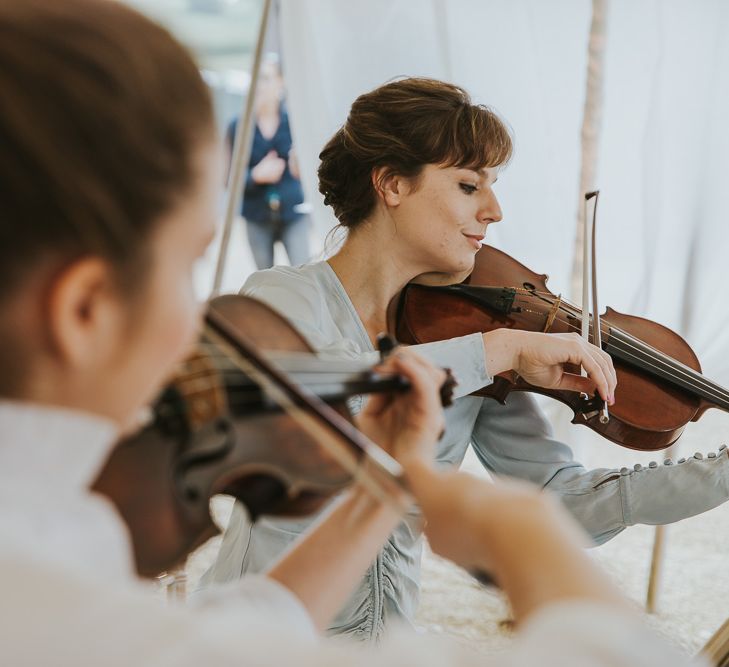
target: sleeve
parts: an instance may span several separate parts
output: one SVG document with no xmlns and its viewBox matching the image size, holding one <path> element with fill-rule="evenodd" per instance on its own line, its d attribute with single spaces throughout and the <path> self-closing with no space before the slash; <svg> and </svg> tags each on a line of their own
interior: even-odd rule
<svg viewBox="0 0 729 667">
<path fill-rule="evenodd" d="M 369 350 L 365 351 L 353 340 L 342 336 L 325 325 L 327 307 L 326 298 L 315 281 L 301 274 L 289 275 L 278 269 L 257 272 L 250 277 L 241 290 L 241 294 L 257 298 L 270 306 L 289 321 L 307 340 L 320 357 L 338 359 L 357 359 L 372 364 L 377 363 L 379 356 L 376 351 Z M 453 398 L 459 398 L 490 384 L 492 380 L 486 369 L 485 354 L 482 335 L 477 333 L 447 340 L 411 346 L 417 352 L 435 364 L 445 368 L 450 368 L 458 382 Z"/>
<path fill-rule="evenodd" d="M 216 624 L 234 619 L 236 613 L 252 618 L 263 627 L 283 627 L 288 637 L 309 641 L 317 636 L 317 631 L 306 609 L 296 596 L 279 583 L 263 575 L 247 575 L 232 584 L 214 585 L 194 596 L 194 608 L 206 616 L 210 615 Z"/>
<path fill-rule="evenodd" d="M 548 667 L 618 667 L 626 665 L 633 667 L 683 666 L 708 667 L 703 659 L 691 659 L 657 637 L 640 619 L 634 612 L 589 602 L 567 601 L 550 605 L 527 619 L 503 667 L 538 664 Z"/>
<path fill-rule="evenodd" d="M 564 504 L 598 544 L 606 542 L 628 526 L 636 524 L 667 524 L 707 511 L 729 499 L 729 459 L 725 446 L 717 454 L 712 452 L 705 457 L 700 453 L 674 463 L 668 458 L 663 463 L 653 462 L 646 468 L 638 464 L 629 468 L 587 470 L 574 459 L 570 448 L 552 437 L 551 427 L 531 395 L 513 392 L 504 405 L 485 399 L 472 432 L 474 450 L 484 466 L 492 472 L 528 480 L 559 495 Z"/>
<path fill-rule="evenodd" d="M 313 654 L 320 643 L 313 624 L 296 598 L 274 581 L 262 578 L 240 582 L 224 591 L 218 589 L 200 609 L 185 605 L 165 605 L 146 585 L 128 581 L 107 581 L 65 568 L 38 568 L 27 557 L 25 562 L 16 564 L 12 571 L 0 567 L 0 583 L 4 596 L 0 611 L 0 636 L 4 664 L 23 665 L 86 665 L 99 664 L 111 667 L 134 665 L 142 667 L 218 665 L 262 665 L 295 664 L 295 660 L 277 662 L 277 654 Z M 39 628 L 43 628 L 43 641 L 38 640 Z M 8 562 L 0 557 L 0 566 Z"/>
<path fill-rule="evenodd" d="M 548 606 L 530 617 L 508 650 L 489 658 L 443 637 L 413 637 L 412 633 L 393 633 L 381 646 L 365 647 L 339 642 L 318 640 L 295 598 L 270 580 L 245 581 L 210 600 L 204 609 L 163 605 L 143 586 L 118 586 L 65 571 L 52 573 L 34 568 L 27 559 L 10 568 L 2 561 L 0 584 L 4 593 L 0 616 L 4 664 L 102 664 L 112 667 L 131 665 L 193 667 L 201 665 L 296 665 L 300 667 L 347 665 L 351 667 L 400 667 L 407 664 L 422 667 L 522 667 L 536 663 L 545 667 L 690 667 L 708 667 L 704 661 L 690 662 L 644 628 L 632 613 L 593 604 L 568 602 Z M 43 629 L 42 642 L 38 637 L 39 628 Z"/>
<path fill-rule="evenodd" d="M 416 666 L 421 667 L 525 667 L 532 664 L 547 667 L 700 667 L 709 667 L 703 659 L 692 659 L 682 654 L 648 629 L 634 613 L 600 604 L 571 601 L 549 605 L 529 618 L 508 648 L 493 655 L 486 655 L 450 638 L 441 636 L 413 636 L 412 632 L 393 632 L 375 648 L 357 649 L 331 643 L 320 646 L 309 655 L 303 654 L 299 665 L 348 665 L 352 667 L 366 667 L 376 664 L 380 667 Z"/>
</svg>

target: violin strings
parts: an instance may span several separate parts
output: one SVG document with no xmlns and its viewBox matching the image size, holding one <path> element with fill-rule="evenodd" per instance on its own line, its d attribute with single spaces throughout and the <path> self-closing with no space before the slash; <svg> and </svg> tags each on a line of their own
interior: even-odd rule
<svg viewBox="0 0 729 667">
<path fill-rule="evenodd" d="M 218 367 L 206 365 L 202 359 L 195 357 L 184 363 L 185 372 L 176 379 L 175 386 L 185 393 L 202 393 L 219 384 L 224 384 L 227 396 L 234 402 L 230 406 L 243 406 L 261 402 L 261 391 L 258 384 L 234 365 L 226 354 L 212 344 L 204 341 L 200 345 L 211 360 L 215 361 Z M 399 376 L 392 374 L 369 374 L 371 367 L 360 361 L 352 363 L 334 363 L 340 366 L 351 366 L 356 372 L 343 372 L 320 371 L 315 367 L 289 373 L 301 383 L 309 387 L 322 396 L 332 397 L 353 394 L 355 386 L 359 393 L 366 393 L 370 390 L 387 387 L 398 380 Z M 270 355 L 283 361 L 294 360 L 296 366 L 316 364 L 322 360 L 311 360 L 308 354 L 295 353 L 291 354 Z M 286 371 L 286 364 L 282 363 L 282 370 Z M 332 388 L 328 392 L 322 390 L 328 387 Z M 320 377 L 310 377 L 318 373 Z"/>
<path fill-rule="evenodd" d="M 613 348 L 647 364 L 649 368 L 662 370 L 670 378 L 681 379 L 690 387 L 697 390 L 702 390 L 711 397 L 725 403 L 726 407 L 729 407 L 729 391 L 720 386 L 693 369 L 654 348 L 646 343 L 619 328 L 608 325 L 609 329 L 606 333 L 610 334 L 610 343 Z M 558 315 L 555 319 L 569 327 L 576 326 L 568 319 Z M 575 317 L 575 313 L 571 313 L 561 304 L 559 310 Z M 564 304 L 578 310 L 577 307 L 563 300 Z M 545 303 L 553 303 L 550 299 L 544 298 Z M 520 303 L 527 303 L 529 302 L 516 300 Z M 624 336 L 624 340 L 620 340 L 620 336 Z M 527 291 L 528 295 L 533 293 Z"/>
<path fill-rule="evenodd" d="M 266 353 L 266 357 L 284 371 L 291 373 L 319 374 L 323 376 L 330 375 L 336 377 L 346 374 L 367 373 L 371 371 L 374 364 L 362 360 L 324 359 L 317 357 L 315 353 L 301 352 L 286 352 L 275 351 Z M 218 364 L 218 370 L 222 372 L 229 372 L 239 375 L 241 371 L 230 360 L 226 355 L 208 343 L 202 343 L 201 345 L 210 347 L 209 356 L 222 363 Z"/>
<path fill-rule="evenodd" d="M 610 334 L 611 344 L 615 349 L 630 354 L 635 360 L 646 361 L 651 368 L 661 368 L 667 375 L 675 377 L 682 376 L 683 381 L 695 389 L 700 388 L 714 397 L 729 400 L 729 391 L 709 380 L 695 370 L 659 351 L 617 327 L 611 327 L 606 333 Z M 563 318 L 557 317 L 559 321 L 569 326 L 573 326 L 570 321 Z M 625 340 L 621 341 L 619 336 L 623 336 Z M 573 318 L 577 316 L 572 313 Z"/>
<path fill-rule="evenodd" d="M 702 390 L 709 397 L 729 408 L 729 391 L 705 377 L 700 373 L 617 327 L 606 324 L 611 346 L 631 359 L 644 364 L 658 376 L 684 383 L 697 391 Z M 202 341 L 200 345 L 211 359 L 230 367 L 209 368 L 204 366 L 179 378 L 174 384 L 186 391 L 201 392 L 210 388 L 209 378 L 224 378 L 227 393 L 234 393 L 236 398 L 253 394 L 256 398 L 260 398 L 259 386 L 239 370 L 223 352 L 210 342 Z M 347 379 L 351 379 L 352 371 L 335 373 L 315 367 L 316 361 L 312 361 L 312 368 L 301 372 L 307 375 L 322 375 L 317 379 L 309 379 L 307 385 L 340 383 L 346 387 Z M 520 305 L 529 303 L 522 295 L 536 296 L 540 301 L 552 305 L 556 302 L 551 292 L 514 288 L 520 295 L 514 302 Z M 574 318 L 578 317 L 579 308 L 567 300 L 561 300 L 558 311 Z M 306 353 L 285 353 L 278 356 L 283 357 L 282 370 L 285 370 L 285 356 L 294 359 L 300 364 L 306 361 Z M 577 328 L 568 318 L 558 314 L 555 319 L 569 328 Z M 355 372 L 366 373 L 361 361 L 352 363 L 357 366 Z M 534 310 L 535 314 L 544 315 L 541 311 Z M 195 359 L 187 362 L 189 364 L 200 360 Z M 232 383 L 231 376 L 239 381 Z"/>
</svg>

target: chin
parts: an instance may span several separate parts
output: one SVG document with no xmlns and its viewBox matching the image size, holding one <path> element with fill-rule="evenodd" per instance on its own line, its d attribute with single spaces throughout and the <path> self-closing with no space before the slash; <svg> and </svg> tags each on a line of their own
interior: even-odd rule
<svg viewBox="0 0 729 667">
<path fill-rule="evenodd" d="M 442 259 L 430 273 L 430 280 L 424 281 L 428 284 L 454 284 L 459 283 L 466 279 L 473 269 L 474 265 L 474 259 L 472 257 L 467 260 L 463 260 L 444 262 Z"/>
<path fill-rule="evenodd" d="M 454 258 L 448 271 L 450 273 L 469 273 L 473 270 L 475 263 L 475 253 L 471 253 L 458 258 Z"/>
</svg>

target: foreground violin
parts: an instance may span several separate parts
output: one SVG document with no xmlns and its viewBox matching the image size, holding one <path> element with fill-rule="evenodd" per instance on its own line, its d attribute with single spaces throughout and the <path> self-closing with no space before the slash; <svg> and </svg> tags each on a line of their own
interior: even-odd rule
<svg viewBox="0 0 729 667">
<path fill-rule="evenodd" d="M 511 391 L 531 391 L 552 397 L 568 405 L 574 412 L 573 423 L 585 425 L 615 443 L 635 450 L 661 450 L 676 441 L 689 421 L 696 421 L 710 407 L 729 411 L 729 390 L 703 376 L 698 358 L 690 347 L 678 334 L 655 322 L 609 309 L 600 318 L 602 348 L 612 357 L 618 380 L 614 404 L 610 408 L 610 419 L 605 424 L 600 421 L 601 400 L 569 391 L 545 389 L 528 384 L 512 372 L 495 377 L 493 384 L 475 393 L 504 402 Z M 547 289 L 548 275 L 535 273 L 506 254 L 485 244 L 477 254 L 473 271 L 464 283 L 447 286 L 408 285 L 402 293 L 397 312 L 396 336 L 402 343 L 423 343 L 502 328 L 510 328 L 549 333 L 581 332 L 582 311 Z"/>
<path fill-rule="evenodd" d="M 208 509 L 212 495 L 229 494 L 245 505 L 253 521 L 261 514 L 299 516 L 317 511 L 331 496 L 351 484 L 354 477 L 386 502 L 406 491 L 399 465 L 352 426 L 345 399 L 356 394 L 408 391 L 409 385 L 402 377 L 378 375 L 361 362 L 317 360 L 304 338 L 283 318 L 257 299 L 229 294 L 209 302 L 205 333 L 195 354 L 187 360 L 156 401 L 147 426 L 117 445 L 92 488 L 110 497 L 130 529 L 137 570 L 141 576 L 154 576 L 179 564 L 194 549 L 218 532 Z M 440 391 L 443 404 L 449 404 L 455 382 L 450 375 Z"/>
</svg>

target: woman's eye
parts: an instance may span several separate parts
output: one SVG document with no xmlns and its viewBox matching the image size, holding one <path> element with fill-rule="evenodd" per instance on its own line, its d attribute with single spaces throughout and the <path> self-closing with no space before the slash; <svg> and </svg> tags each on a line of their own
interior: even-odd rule
<svg viewBox="0 0 729 667">
<path fill-rule="evenodd" d="M 472 194 L 478 189 L 476 186 L 466 183 L 460 183 L 460 188 L 467 194 Z"/>
</svg>

